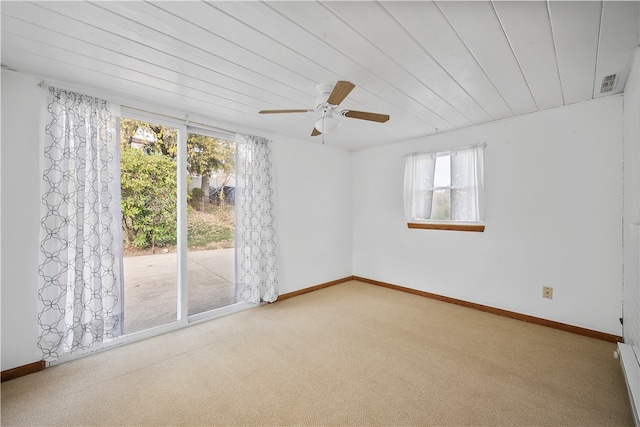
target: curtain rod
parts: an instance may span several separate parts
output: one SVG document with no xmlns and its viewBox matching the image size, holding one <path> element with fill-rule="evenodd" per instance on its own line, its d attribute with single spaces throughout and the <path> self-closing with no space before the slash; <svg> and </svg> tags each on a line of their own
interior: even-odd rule
<svg viewBox="0 0 640 427">
<path fill-rule="evenodd" d="M 205 123 L 195 122 L 189 120 L 188 113 L 185 118 L 181 118 L 142 109 L 125 105 L 120 105 L 121 109 L 122 108 L 147 114 L 154 116 L 163 117 L 171 120 L 185 123 L 186 126 L 192 125 L 195 127 L 201 127 L 202 129 L 220 133 L 222 134 L 226 134 L 231 137 L 235 137 L 237 132 L 215 127 Z M 40 80 L 37 84 L 38 87 L 42 89 L 42 88 L 49 87 L 49 83 L 44 80 Z"/>
<path fill-rule="evenodd" d="M 486 147 L 488 143 L 484 142 L 484 143 L 473 144 L 447 149 L 437 150 L 433 151 L 417 152 L 412 152 L 406 153 L 400 156 L 404 158 L 417 155 L 436 154 L 444 153 L 449 152 L 454 152 L 472 148 L 479 147 Z"/>
<path fill-rule="evenodd" d="M 227 134 L 234 137 L 238 133 L 225 129 L 219 128 L 203 123 L 192 121 L 189 118 L 187 114 L 185 118 L 174 117 L 170 115 L 158 113 L 134 107 L 123 105 L 120 106 L 123 108 L 147 114 L 162 117 L 176 121 L 183 122 L 188 126 L 200 127 L 204 129 L 221 133 Z"/>
</svg>

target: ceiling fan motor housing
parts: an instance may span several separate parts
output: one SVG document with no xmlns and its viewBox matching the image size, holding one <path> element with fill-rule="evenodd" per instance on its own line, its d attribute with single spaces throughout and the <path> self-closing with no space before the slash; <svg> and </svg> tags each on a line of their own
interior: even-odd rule
<svg viewBox="0 0 640 427">
<path fill-rule="evenodd" d="M 326 104 L 329 97 L 334 87 L 334 83 L 322 83 L 317 85 L 317 90 L 319 94 L 318 98 L 316 100 L 316 106 L 319 110 Z"/>
</svg>

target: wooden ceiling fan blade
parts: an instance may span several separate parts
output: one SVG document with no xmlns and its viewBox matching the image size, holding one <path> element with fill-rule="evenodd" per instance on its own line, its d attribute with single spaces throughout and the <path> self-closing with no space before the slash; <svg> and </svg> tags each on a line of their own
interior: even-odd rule
<svg viewBox="0 0 640 427">
<path fill-rule="evenodd" d="M 390 116 L 385 114 L 380 114 L 376 113 L 366 112 L 351 110 L 344 110 L 341 114 L 346 117 L 358 119 L 378 122 L 383 123 L 389 120 Z"/>
<path fill-rule="evenodd" d="M 327 98 L 327 103 L 333 105 L 337 105 L 341 103 L 349 94 L 355 87 L 353 83 L 346 81 L 338 81 L 335 85 L 328 99 Z"/>
<path fill-rule="evenodd" d="M 317 136 L 321 134 L 321 132 L 319 131 L 314 127 L 312 131 L 311 136 Z"/>
<path fill-rule="evenodd" d="M 271 114 L 290 113 L 305 113 L 314 111 L 315 110 L 303 109 L 285 109 L 281 110 L 262 110 L 258 112 L 261 114 Z"/>
</svg>

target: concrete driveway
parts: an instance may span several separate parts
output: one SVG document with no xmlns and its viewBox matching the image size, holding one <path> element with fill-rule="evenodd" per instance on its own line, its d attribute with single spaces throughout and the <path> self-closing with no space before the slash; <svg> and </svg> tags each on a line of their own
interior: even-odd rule
<svg viewBox="0 0 640 427">
<path fill-rule="evenodd" d="M 124 257 L 125 296 L 125 333 L 135 332 L 175 321 L 177 317 L 177 253 L 172 253 Z M 194 314 L 236 303 L 235 288 L 235 267 L 234 248 L 200 251 L 191 251 L 187 253 L 188 299 L 188 314 Z"/>
</svg>

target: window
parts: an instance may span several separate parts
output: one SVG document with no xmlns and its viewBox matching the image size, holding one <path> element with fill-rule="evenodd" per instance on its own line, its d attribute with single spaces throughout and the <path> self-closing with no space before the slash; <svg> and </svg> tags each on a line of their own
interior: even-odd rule
<svg viewBox="0 0 640 427">
<path fill-rule="evenodd" d="M 483 218 L 483 146 L 474 146 L 439 152 L 409 155 L 406 159 L 404 192 L 405 212 L 410 228 L 428 228 L 451 229 L 470 231 L 484 231 L 484 226 L 480 225 Z"/>
</svg>

